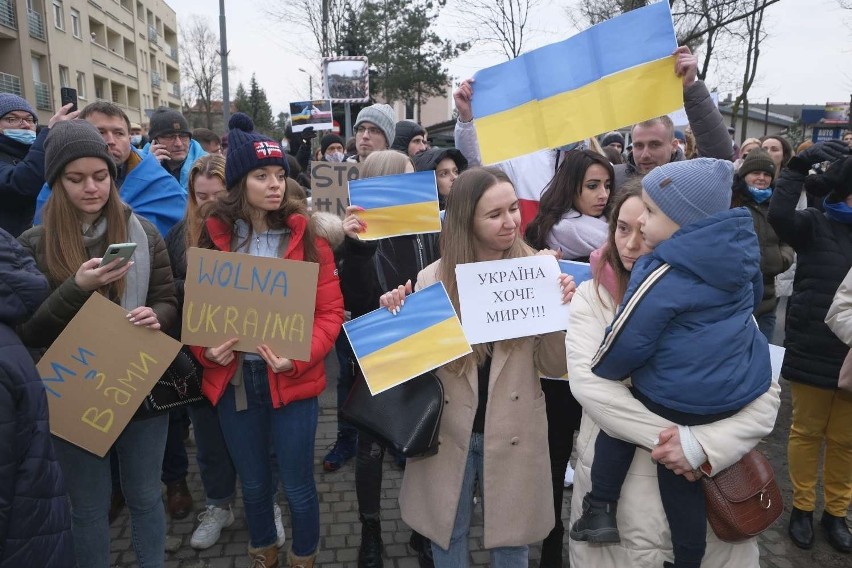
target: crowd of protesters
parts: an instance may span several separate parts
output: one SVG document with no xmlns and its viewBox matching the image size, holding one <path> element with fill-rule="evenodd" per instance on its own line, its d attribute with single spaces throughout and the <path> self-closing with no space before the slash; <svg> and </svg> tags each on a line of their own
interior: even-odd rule
<svg viewBox="0 0 852 568">
<path fill-rule="evenodd" d="M 467 567 L 472 510 L 483 506 L 483 541 L 493 567 L 527 567 L 530 545 L 542 542 L 540 566 L 546 568 L 573 566 L 660 568 L 758 567 L 757 538 L 725 543 L 708 527 L 700 480 L 735 463 L 773 430 L 783 387 L 793 399 L 786 474 L 793 485 L 787 536 L 800 549 L 814 546 L 817 502 L 824 503 L 819 522 L 826 541 L 840 553 L 852 553 L 852 536 L 845 522 L 852 499 L 852 387 L 840 385 L 852 336 L 849 282 L 852 263 L 852 132 L 839 140 L 792 146 L 782 133 L 736 143 L 697 71 L 697 59 L 683 46 L 673 54 L 689 124 L 681 131 L 666 115 L 556 149 L 543 150 L 483 168 L 472 110 L 477 83 L 467 79 L 455 92 L 455 147 L 431 147 L 428 130 L 382 103 L 365 106 L 355 118 L 353 139 L 306 130 L 279 143 L 260 133 L 244 113 L 233 115 L 223 136 L 206 129 L 192 130 L 178 110 L 157 108 L 145 130 L 113 103 L 98 101 L 72 113 L 66 105 L 42 125 L 34 108 L 18 95 L 0 93 L 0 299 L 0 567 L 109 568 L 111 523 L 125 505 L 130 512 L 132 545 L 139 567 L 164 567 L 167 517 L 183 519 L 196 510 L 187 481 L 186 431 L 191 423 L 205 500 L 188 544 L 198 550 L 210 549 L 233 522 L 239 482 L 253 568 L 314 567 L 321 534 L 314 448 L 327 356 L 335 352 L 338 409 L 363 375 L 341 325 L 376 309 L 404 310 L 404 296 L 440 281 L 459 312 L 458 264 L 542 255 L 591 264 L 592 279 L 578 284 L 563 274 L 558 285 L 572 312 L 565 331 L 474 345 L 473 352 L 436 370 L 446 393 L 438 453 L 406 460 L 378 439 L 339 418 L 336 439 L 321 458 L 325 475 L 333 476 L 353 458 L 360 530 L 358 568 L 384 566 L 381 495 L 386 451 L 404 472 L 400 496 L 401 519 L 412 529 L 408 543 L 421 568 Z M 213 347 L 186 346 L 201 370 L 205 401 L 129 423 L 104 458 L 50 434 L 47 400 L 35 364 L 93 294 L 101 294 L 128 312 L 129 323 L 180 336 L 188 251 L 192 247 L 319 264 L 309 361 L 289 359 L 262 344 L 254 354 L 235 350 L 236 338 Z M 309 207 L 311 162 L 358 162 L 361 178 L 434 170 L 442 231 L 362 241 L 366 223 L 356 203 L 341 218 Z M 108 245 L 135 242 L 133 262 L 100 263 Z M 779 381 L 769 369 L 769 343 L 782 344 L 786 348 Z M 292 531 L 288 542 L 276 493 L 282 486 Z M 562 524 L 564 488 L 573 484 L 569 527 Z"/>
</svg>

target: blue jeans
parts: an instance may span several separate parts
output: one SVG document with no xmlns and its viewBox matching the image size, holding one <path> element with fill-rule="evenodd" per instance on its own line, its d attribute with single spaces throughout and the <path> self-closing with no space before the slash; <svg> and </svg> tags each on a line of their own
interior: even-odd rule
<svg viewBox="0 0 852 568">
<path fill-rule="evenodd" d="M 160 473 L 168 427 L 168 414 L 147 419 L 131 421 L 119 437 L 111 450 L 118 458 L 121 482 L 131 518 L 131 537 L 138 564 L 142 568 L 163 568 L 165 557 L 166 522 L 161 490 Z M 72 527 L 76 560 L 80 568 L 108 568 L 110 564 L 110 533 L 108 520 L 111 492 L 110 454 L 101 458 L 54 436 L 54 445 L 66 482 L 72 506 Z"/>
<path fill-rule="evenodd" d="M 187 406 L 187 410 L 194 429 L 194 434 L 197 453 L 196 456 L 206 496 L 206 504 L 221 507 L 227 506 L 233 502 L 236 484 L 236 472 L 221 429 L 217 410 L 206 400 L 200 403 Z"/>
<path fill-rule="evenodd" d="M 161 480 L 166 485 L 186 479 L 189 464 L 183 436 L 188 417 L 185 406 L 168 412 L 169 424 L 166 447 L 163 460 Z"/>
<path fill-rule="evenodd" d="M 248 409 L 236 411 L 235 386 L 229 385 L 217 407 L 222 432 L 240 478 L 251 547 L 264 548 L 274 545 L 277 537 L 274 523 L 273 500 L 277 485 L 272 472 L 272 459 L 270 449 L 274 450 L 291 516 L 293 530 L 292 549 L 296 556 L 308 556 L 316 552 L 319 541 L 319 504 L 313 473 L 314 447 L 318 416 L 318 401 L 316 397 L 292 402 L 277 409 L 272 407 L 266 364 L 260 360 L 244 361 L 243 374 Z"/>
<path fill-rule="evenodd" d="M 443 549 L 432 541 L 433 560 L 436 568 L 466 568 L 469 564 L 468 536 L 473 508 L 473 492 L 474 482 L 478 478 L 482 488 L 483 470 L 483 433 L 472 433 L 456 517 L 454 522 L 449 549 Z M 528 564 L 528 546 L 523 546 L 490 548 L 490 567 L 495 568 L 526 568 Z M 482 498 L 483 511 L 486 506 L 486 497 L 483 493 Z"/>
</svg>

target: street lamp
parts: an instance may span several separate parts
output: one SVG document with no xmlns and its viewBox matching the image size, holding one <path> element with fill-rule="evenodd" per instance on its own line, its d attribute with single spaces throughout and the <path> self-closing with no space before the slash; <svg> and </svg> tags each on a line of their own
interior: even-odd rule
<svg viewBox="0 0 852 568">
<path fill-rule="evenodd" d="M 309 72 L 302 68 L 298 68 L 298 70 L 308 75 L 309 79 L 309 97 L 312 101 L 313 99 L 312 79 L 312 75 Z"/>
</svg>

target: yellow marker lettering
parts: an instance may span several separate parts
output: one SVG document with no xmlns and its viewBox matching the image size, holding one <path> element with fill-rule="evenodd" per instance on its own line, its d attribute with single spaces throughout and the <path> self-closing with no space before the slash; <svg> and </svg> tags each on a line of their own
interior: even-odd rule
<svg viewBox="0 0 852 568">
<path fill-rule="evenodd" d="M 199 331 L 203 320 L 204 311 L 203 307 L 202 309 L 197 322 L 194 326 L 192 320 L 192 315 L 194 304 L 191 300 L 187 306 L 186 310 L 185 325 L 188 330 L 194 333 Z"/>
<path fill-rule="evenodd" d="M 130 401 L 131 395 L 125 391 L 121 390 L 116 387 L 109 387 L 104 390 L 104 396 L 108 397 L 112 397 L 116 404 L 120 406 L 125 406 Z"/>
<path fill-rule="evenodd" d="M 137 371 L 146 375 L 150 374 L 149 373 L 148 363 L 150 362 L 156 364 L 157 362 L 153 357 L 146 353 L 139 351 L 139 358 L 142 366 L 132 361 L 130 364 L 131 367 L 135 367 Z"/>
<path fill-rule="evenodd" d="M 229 326 L 232 328 L 235 335 L 240 335 L 235 323 L 239 315 L 238 309 L 234 306 L 228 306 L 225 311 L 224 327 L 223 332 L 224 334 L 228 334 L 228 330 Z"/>
<path fill-rule="evenodd" d="M 294 314 L 292 317 L 289 337 L 289 341 L 294 342 L 298 342 L 300 343 L 304 341 L 305 329 L 305 324 L 303 316 L 300 314 Z"/>
<path fill-rule="evenodd" d="M 258 329 L 258 312 L 253 308 L 249 308 L 244 315 L 243 324 L 243 336 L 250 336 L 256 338 Z"/>
<path fill-rule="evenodd" d="M 266 341 L 267 337 L 267 334 L 271 320 L 272 320 L 272 313 L 268 312 L 266 317 L 264 326 L 262 334 L 262 340 Z"/>
<path fill-rule="evenodd" d="M 287 336 L 286 328 L 289 322 L 290 317 L 284 318 L 282 319 L 280 312 L 275 313 L 275 325 L 272 331 L 272 338 L 276 337 L 276 330 L 278 333 L 278 335 L 281 339 L 286 340 Z"/>
<path fill-rule="evenodd" d="M 100 412 L 99 413 L 96 407 L 91 407 L 86 410 L 81 418 L 82 422 L 104 433 L 108 433 L 113 424 L 114 418 L 114 412 L 110 409 L 106 409 Z"/>
<path fill-rule="evenodd" d="M 210 332 L 211 328 L 214 333 L 218 333 L 213 317 L 221 308 L 221 306 L 217 306 L 214 310 L 208 303 L 206 306 L 207 308 L 206 317 L 205 332 Z"/>
</svg>

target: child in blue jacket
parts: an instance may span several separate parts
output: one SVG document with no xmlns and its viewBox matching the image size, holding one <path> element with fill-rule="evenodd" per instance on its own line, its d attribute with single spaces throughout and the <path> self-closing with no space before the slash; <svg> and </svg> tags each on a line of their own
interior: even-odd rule
<svg viewBox="0 0 852 568">
<path fill-rule="evenodd" d="M 625 297 L 592 364 L 593 373 L 605 379 L 621 380 L 631 376 L 633 395 L 655 413 L 678 424 L 685 456 L 695 471 L 706 461 L 706 456 L 687 426 L 710 423 L 731 416 L 769 389 L 771 370 L 767 340 L 760 332 L 751 314 L 763 296 L 759 245 L 750 214 L 743 208 L 730 209 L 733 168 L 729 161 L 703 158 L 670 163 L 653 169 L 642 181 L 646 210 L 640 219 L 644 241 L 653 250 L 635 263 Z M 574 539 L 600 543 L 620 541 L 615 516 L 621 488 L 634 455 L 635 445 L 600 432 L 596 441 L 591 492 L 584 497 L 582 517 L 573 525 L 569 535 Z M 675 560 L 675 568 L 699 568 L 705 550 L 706 516 L 702 486 L 658 464 L 658 478 L 662 502 L 670 526 Z"/>
</svg>

